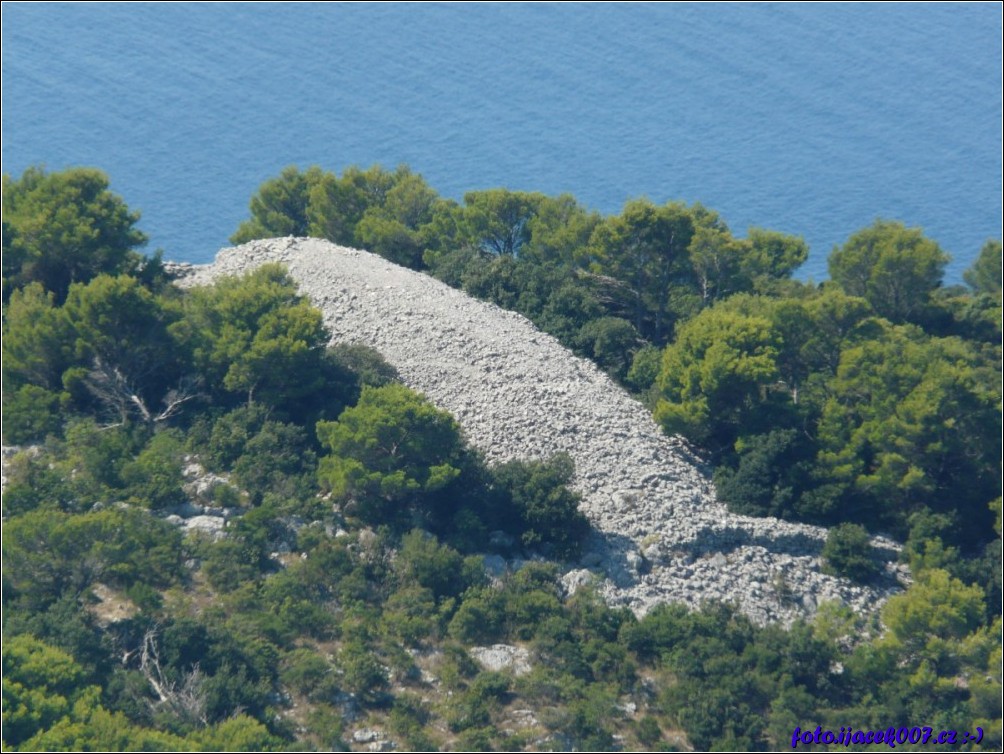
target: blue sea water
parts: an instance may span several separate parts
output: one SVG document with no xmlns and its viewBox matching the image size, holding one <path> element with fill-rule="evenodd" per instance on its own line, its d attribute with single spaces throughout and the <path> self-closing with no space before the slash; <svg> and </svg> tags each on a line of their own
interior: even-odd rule
<svg viewBox="0 0 1004 754">
<path fill-rule="evenodd" d="M 700 202 L 719 211 L 738 235 L 755 225 L 805 236 L 812 253 L 800 276 L 823 280 L 829 251 L 879 216 L 919 226 L 955 257 L 946 278 L 957 282 L 987 237 L 1002 237 L 1001 4 L 379 4 L 13 4 L 2 9 L 2 171 L 15 176 L 32 164 L 100 166 L 130 206 L 143 212 L 140 226 L 170 259 L 208 262 L 248 213 L 247 202 L 261 182 L 293 163 L 341 172 L 348 165 L 407 163 L 443 195 L 459 199 L 465 191 L 499 186 L 552 193 L 570 192 L 589 208 L 615 214 L 629 197 Z"/>
</svg>

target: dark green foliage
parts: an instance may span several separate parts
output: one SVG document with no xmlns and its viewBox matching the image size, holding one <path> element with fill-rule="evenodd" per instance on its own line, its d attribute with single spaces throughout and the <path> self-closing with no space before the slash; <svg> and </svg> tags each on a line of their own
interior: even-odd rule
<svg viewBox="0 0 1004 754">
<path fill-rule="evenodd" d="M 687 286 L 693 281 L 693 273 L 688 256 L 688 251 L 695 229 L 693 216 L 683 204 L 675 203 L 657 206 L 646 200 L 636 200 L 626 204 L 621 215 L 609 218 L 596 227 L 590 242 L 598 271 L 626 284 L 631 313 L 630 320 L 637 330 L 654 341 L 662 343 L 671 331 L 675 320 L 689 306 L 682 301 L 676 301 L 670 294 L 672 286 Z"/>
<path fill-rule="evenodd" d="M 638 721 L 635 732 L 639 742 L 649 748 L 653 747 L 662 737 L 662 733 L 657 719 L 651 715 L 647 715 Z"/>
<path fill-rule="evenodd" d="M 5 393 L 24 398 L 23 387 L 31 383 L 43 400 L 33 411 L 33 439 L 38 439 L 40 427 L 55 429 L 58 422 L 52 414 L 58 395 L 59 407 L 89 411 L 110 421 L 154 424 L 173 415 L 182 403 L 179 388 L 184 379 L 183 359 L 168 334 L 168 325 L 177 317 L 167 302 L 151 293 L 132 277 L 99 275 L 86 284 L 73 284 L 62 307 L 54 307 L 52 297 L 35 284 L 13 295 L 5 317 L 3 381 Z M 28 407 L 21 405 L 14 415 L 23 417 Z"/>
<path fill-rule="evenodd" d="M 356 376 L 360 384 L 375 387 L 379 387 L 399 380 L 397 370 L 383 359 L 382 355 L 375 349 L 362 344 L 352 344 L 340 343 L 328 348 L 327 358 L 346 371 Z"/>
<path fill-rule="evenodd" d="M 1004 250 L 1000 241 L 990 239 L 981 248 L 980 253 L 973 265 L 963 274 L 966 282 L 976 293 L 1000 296 L 1002 288 L 1002 267 L 1004 267 Z"/>
<path fill-rule="evenodd" d="M 743 439 L 738 444 L 739 465 L 735 470 L 723 465 L 716 469 L 714 478 L 718 496 L 727 503 L 731 511 L 745 515 L 770 516 L 785 518 L 800 514 L 812 518 L 798 506 L 801 494 L 810 484 L 809 476 L 810 462 L 814 453 L 813 446 L 801 439 L 796 431 L 780 429 L 766 434 Z"/>
<path fill-rule="evenodd" d="M 628 321 L 614 317 L 604 317 L 589 322 L 580 329 L 577 339 L 583 351 L 601 367 L 619 381 L 624 381 L 631 367 L 634 351 L 643 341 L 635 328 Z"/>
<path fill-rule="evenodd" d="M 498 639 L 501 635 L 505 618 L 504 613 L 504 601 L 494 590 L 481 590 L 468 594 L 449 623 L 449 635 L 465 644 L 490 643 Z"/>
<path fill-rule="evenodd" d="M 55 295 L 56 301 L 61 303 L 73 282 L 85 283 L 100 274 L 132 273 L 139 268 L 141 257 L 132 250 L 146 242 L 146 236 L 134 227 L 140 215 L 130 211 L 121 198 L 108 190 L 109 182 L 106 174 L 91 168 L 76 168 L 57 173 L 47 173 L 41 168 L 28 168 L 17 181 L 3 175 L 3 300 L 8 301 L 12 292 L 34 282 Z"/>
<path fill-rule="evenodd" d="M 381 699 L 388 684 L 388 678 L 382 664 L 364 644 L 356 642 L 347 644 L 339 654 L 338 663 L 343 671 L 343 682 L 346 689 L 364 703 L 372 704 Z"/>
<path fill-rule="evenodd" d="M 828 572 L 860 581 L 868 581 L 878 573 L 878 565 L 871 556 L 870 538 L 864 527 L 855 524 L 845 523 L 832 528 L 829 532 L 822 554 Z"/>
<path fill-rule="evenodd" d="M 438 544 L 435 538 L 418 529 L 404 536 L 394 565 L 395 569 L 403 583 L 414 583 L 429 590 L 437 598 L 456 595 L 469 585 L 464 581 L 465 573 L 462 555 L 450 547 Z"/>
<path fill-rule="evenodd" d="M 116 508 L 96 512 L 72 515 L 43 510 L 25 513 L 4 526 L 4 600 L 17 599 L 35 609 L 42 609 L 65 594 L 79 595 L 85 589 L 100 581 L 124 587 L 143 582 L 156 586 L 167 586 L 180 576 L 180 538 L 175 529 L 165 522 L 152 518 L 141 510 Z"/>
<path fill-rule="evenodd" d="M 302 173 L 294 165 L 284 169 L 278 177 L 265 182 L 250 202 L 251 219 L 243 222 L 230 239 L 232 243 L 239 244 L 255 239 L 285 236 L 309 236 L 308 204 L 311 190 L 322 179 L 322 171 L 315 166 Z"/>
<path fill-rule="evenodd" d="M 402 737 L 406 746 L 412 751 L 433 751 L 437 750 L 434 743 L 426 732 L 425 727 L 430 720 L 431 716 L 426 704 L 417 696 L 410 694 L 401 694 L 395 698 L 389 717 L 389 721 L 391 728 L 397 735 Z"/>
<path fill-rule="evenodd" d="M 511 497 L 513 511 L 519 518 L 509 523 L 525 546 L 544 550 L 559 558 L 574 558 L 589 528 L 588 521 L 578 510 L 579 497 L 567 487 L 574 473 L 574 466 L 568 455 L 560 454 L 545 462 L 514 461 L 500 466 L 491 471 L 496 483 Z"/>
<path fill-rule="evenodd" d="M 959 519 L 960 527 L 953 535 L 960 543 L 982 541 L 991 521 L 984 502 L 999 495 L 1000 419 L 999 368 L 973 346 L 957 338 L 929 339 L 908 328 L 887 328 L 881 337 L 844 350 L 819 426 L 821 451 L 817 468 L 834 482 L 846 485 L 845 499 L 859 507 L 851 509 L 861 522 L 894 527 L 905 534 L 907 517 L 922 505 L 934 511 L 952 512 L 964 500 L 970 507 Z"/>
<path fill-rule="evenodd" d="M 279 494 L 288 499 L 310 497 L 316 490 L 316 456 L 309 444 L 306 430 L 296 425 L 268 420 L 261 427 L 245 444 L 240 455 L 232 464 L 233 479 L 243 489 L 248 490 L 252 503 L 259 503 L 268 492 Z"/>
<path fill-rule="evenodd" d="M 361 246 L 397 264 L 416 269 L 423 268 L 423 251 L 436 244 L 436 230 L 434 224 L 442 203 L 437 194 L 420 175 L 413 174 L 406 168 L 399 168 L 394 175 L 394 185 L 386 193 L 379 204 L 375 204 L 368 209 L 355 227 L 355 236 Z"/>
<path fill-rule="evenodd" d="M 495 189 L 486 191 L 470 192 L 465 195 L 464 225 L 467 232 L 476 247 L 491 254 L 517 256 L 530 239 L 531 221 L 543 196 L 521 192 L 514 192 L 503 189 Z"/>
</svg>

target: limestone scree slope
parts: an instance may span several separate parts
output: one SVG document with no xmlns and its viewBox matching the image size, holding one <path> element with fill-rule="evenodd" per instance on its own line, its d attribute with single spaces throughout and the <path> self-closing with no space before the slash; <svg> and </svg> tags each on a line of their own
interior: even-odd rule
<svg viewBox="0 0 1004 754">
<path fill-rule="evenodd" d="M 683 440 L 665 436 L 648 411 L 592 363 L 577 357 L 522 316 L 472 298 L 424 274 L 397 266 L 374 254 L 315 239 L 285 238 L 251 242 L 219 253 L 214 264 L 189 268 L 178 283 L 187 286 L 210 283 L 216 276 L 241 274 L 267 262 L 284 263 L 304 294 L 322 310 L 334 342 L 360 342 L 378 349 L 398 370 L 404 382 L 456 417 L 468 441 L 497 463 L 518 458 L 546 458 L 563 450 L 575 460 L 575 487 L 595 531 L 580 562 L 567 565 L 564 583 L 569 590 L 592 580 L 611 604 L 628 606 L 640 615 L 659 602 L 674 601 L 697 607 L 704 600 L 730 600 L 756 622 L 789 621 L 812 614 L 823 601 L 839 599 L 858 611 L 871 611 L 899 586 L 892 562 L 880 587 L 864 587 L 820 573 L 820 552 L 827 533 L 824 528 L 730 514 L 718 500 L 705 470 Z M 896 544 L 875 539 L 876 552 L 888 561 L 895 560 Z"/>
</svg>

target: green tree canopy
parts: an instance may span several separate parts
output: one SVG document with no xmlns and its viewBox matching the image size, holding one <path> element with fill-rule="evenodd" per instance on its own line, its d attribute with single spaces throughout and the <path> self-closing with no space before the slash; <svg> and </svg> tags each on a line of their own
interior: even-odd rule
<svg viewBox="0 0 1004 754">
<path fill-rule="evenodd" d="M 514 516 L 505 524 L 518 535 L 525 546 L 548 550 L 558 557 L 571 558 L 577 554 L 581 544 L 589 530 L 588 519 L 578 510 L 579 496 L 568 488 L 574 473 L 574 461 L 566 454 L 559 454 L 546 461 L 514 461 L 501 465 L 492 471 L 493 478 L 511 498 Z"/>
<path fill-rule="evenodd" d="M 970 268 L 964 272 L 964 281 L 977 293 L 1001 296 L 1002 287 L 1002 266 L 1004 266 L 1004 255 L 1002 255 L 1002 245 L 1000 241 L 991 239 L 982 246 L 978 257 Z"/>
<path fill-rule="evenodd" d="M 3 295 L 5 303 L 13 290 L 37 281 L 61 303 L 73 282 L 86 282 L 100 273 L 116 274 L 138 270 L 142 257 L 133 250 L 146 243 L 147 237 L 135 227 L 140 213 L 130 211 L 121 198 L 108 190 L 109 180 L 101 171 L 90 168 L 77 168 L 50 174 L 39 168 L 28 168 L 18 180 L 3 175 Z"/>
<path fill-rule="evenodd" d="M 45 405 L 53 412 L 57 407 L 87 409 L 120 422 L 137 420 L 151 424 L 175 413 L 183 401 L 186 355 L 167 334 L 169 325 L 179 314 L 163 297 L 153 294 L 134 277 L 101 274 L 86 283 L 73 283 L 63 306 L 54 306 L 54 294 L 46 294 L 37 282 L 15 292 L 5 313 L 3 348 L 4 411 L 11 410 L 18 433 L 26 439 L 38 436 L 42 429 L 55 430 L 55 422 L 45 418 Z M 29 393 L 37 399 L 30 404 L 24 399 Z"/>
<path fill-rule="evenodd" d="M 516 192 L 505 189 L 492 189 L 484 191 L 468 192 L 464 197 L 465 206 L 463 215 L 465 228 L 476 247 L 492 254 L 518 256 L 530 239 L 531 222 L 544 196 L 538 193 Z"/>
<path fill-rule="evenodd" d="M 633 323 L 638 331 L 658 342 L 663 342 L 672 329 L 673 319 L 670 303 L 673 285 L 682 283 L 685 288 L 693 288 L 693 272 L 688 254 L 695 227 L 692 212 L 680 202 L 657 206 L 646 200 L 634 200 L 626 204 L 621 214 L 607 219 L 596 227 L 591 240 L 591 245 L 597 271 L 622 282 L 628 288 Z"/>
<path fill-rule="evenodd" d="M 286 236 L 309 236 L 310 220 L 308 213 L 311 190 L 322 181 L 323 173 L 319 167 L 313 166 L 303 173 L 295 166 L 289 166 L 283 170 L 279 176 L 264 182 L 250 202 L 251 219 L 242 222 L 230 239 L 231 243 L 240 244 L 256 239 Z"/>
<path fill-rule="evenodd" d="M 842 247 L 834 249 L 829 258 L 830 277 L 850 295 L 866 298 L 879 314 L 895 322 L 916 321 L 922 316 L 929 302 L 932 291 L 940 285 L 949 256 L 933 241 L 925 237 L 919 228 L 907 228 L 900 222 L 877 220 L 873 225 L 852 235 Z"/>
<path fill-rule="evenodd" d="M 676 341 L 666 348 L 657 384 L 661 395 L 656 411 L 656 418 L 669 433 L 679 432 L 698 442 L 709 443 L 719 449 L 732 446 L 739 430 L 762 405 L 767 388 L 778 378 L 777 359 L 780 341 L 769 320 L 760 316 L 747 316 L 729 311 L 721 306 L 706 310 L 680 327 Z"/>
<path fill-rule="evenodd" d="M 364 385 L 358 404 L 343 411 L 336 422 L 318 422 L 317 431 L 321 443 L 332 454 L 321 458 L 319 469 L 321 484 L 343 499 L 355 501 L 360 518 L 372 522 L 395 520 L 403 512 L 417 508 L 423 495 L 440 491 L 459 476 L 463 449 L 458 425 L 449 414 L 434 407 L 425 398 L 397 383 L 376 388 Z"/>
<path fill-rule="evenodd" d="M 924 338 L 916 327 L 888 327 L 882 335 L 844 350 L 823 411 L 819 429 L 821 470 L 831 479 L 848 486 L 845 504 L 859 509 L 860 521 L 896 526 L 905 533 L 905 519 L 922 505 L 946 512 L 959 511 L 957 542 L 969 548 L 985 541 L 992 520 L 986 510 L 968 510 L 975 500 L 982 506 L 1000 493 L 1000 370 L 974 347 L 958 338 Z"/>
<path fill-rule="evenodd" d="M 223 278 L 212 286 L 193 290 L 186 302 L 185 317 L 172 327 L 172 334 L 193 353 L 195 363 L 209 385 L 218 386 L 231 393 L 243 394 L 249 402 L 260 400 L 271 406 L 288 407 L 310 398 L 325 386 L 326 370 L 324 355 L 328 337 L 320 312 L 298 293 L 295 284 L 281 265 L 269 264 L 241 277 Z"/>
<path fill-rule="evenodd" d="M 380 204 L 375 204 L 365 212 L 356 227 L 355 234 L 361 246 L 397 264 L 416 269 L 423 267 L 423 252 L 437 241 L 432 228 L 438 206 L 441 202 L 437 194 L 421 176 L 401 168 L 395 176 L 395 185 L 387 191 Z"/>
<path fill-rule="evenodd" d="M 867 530 L 858 524 L 844 523 L 830 529 L 822 554 L 827 572 L 861 581 L 867 581 L 878 573 L 878 565 L 871 557 L 871 545 Z"/>
</svg>

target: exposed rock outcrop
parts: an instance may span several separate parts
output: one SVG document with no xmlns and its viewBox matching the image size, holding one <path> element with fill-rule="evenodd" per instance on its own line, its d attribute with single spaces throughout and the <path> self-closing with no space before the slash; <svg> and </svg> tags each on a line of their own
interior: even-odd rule
<svg viewBox="0 0 1004 754">
<path fill-rule="evenodd" d="M 582 508 L 597 530 L 581 562 L 569 568 L 593 570 L 607 600 L 642 613 L 658 602 L 676 601 L 695 606 L 708 599 L 732 600 L 756 622 L 787 621 L 813 612 L 822 601 L 840 599 L 860 611 L 871 610 L 898 587 L 891 564 L 882 589 L 866 588 L 820 573 L 820 556 L 826 533 L 824 528 L 730 514 L 719 500 L 698 460 L 682 439 L 666 437 L 643 407 L 590 362 L 577 357 L 519 315 L 476 300 L 427 276 L 395 265 L 375 255 L 314 239 L 285 238 L 254 242 L 220 252 L 214 264 L 191 269 L 178 283 L 187 286 L 209 283 L 219 275 L 241 274 L 267 262 L 283 262 L 304 293 L 322 310 L 335 342 L 360 342 L 375 347 L 397 368 L 404 382 L 456 417 L 469 441 L 495 462 L 568 453 L 576 464 L 575 488 L 583 496 Z M 896 544 L 878 538 L 874 543 L 890 561 L 896 556 Z M 565 583 L 569 589 L 590 580 L 579 573 Z"/>
</svg>

